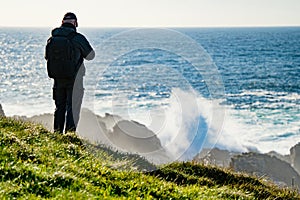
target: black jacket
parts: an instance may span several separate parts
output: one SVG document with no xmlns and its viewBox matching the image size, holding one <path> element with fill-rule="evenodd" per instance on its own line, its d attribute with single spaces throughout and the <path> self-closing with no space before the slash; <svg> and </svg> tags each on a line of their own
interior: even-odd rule
<svg viewBox="0 0 300 200">
<path fill-rule="evenodd" d="M 75 47 L 75 58 L 78 64 L 78 66 L 81 65 L 80 69 L 78 73 L 81 73 L 81 75 L 85 75 L 85 67 L 83 61 L 84 59 L 88 60 L 92 60 L 95 56 L 95 53 L 93 49 L 85 37 L 81 34 L 77 32 L 76 31 L 76 27 L 69 23 L 65 23 L 60 27 L 56 28 L 52 30 L 51 35 L 54 36 L 66 36 L 70 34 L 72 32 L 76 32 L 76 34 L 72 39 L 72 41 Z M 46 51 L 45 58 L 47 61 L 47 53 Z"/>
</svg>

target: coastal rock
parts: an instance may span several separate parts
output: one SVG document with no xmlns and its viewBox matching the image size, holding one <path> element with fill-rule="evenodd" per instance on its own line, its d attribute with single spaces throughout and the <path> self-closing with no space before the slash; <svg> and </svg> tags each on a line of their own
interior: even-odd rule
<svg viewBox="0 0 300 200">
<path fill-rule="evenodd" d="M 297 144 L 290 149 L 290 154 L 291 164 L 298 173 L 300 174 L 300 143 Z"/>
<path fill-rule="evenodd" d="M 77 129 L 77 133 L 83 138 L 93 142 L 94 143 L 104 144 L 107 145 L 112 145 L 109 141 L 107 136 L 106 136 L 108 131 L 107 130 L 106 125 L 102 120 L 101 122 L 101 117 L 97 116 L 91 111 L 87 109 L 83 108 L 81 111 L 80 118 Z M 41 124 L 47 129 L 50 131 L 53 131 L 53 123 L 54 119 L 53 114 L 46 113 L 46 114 L 37 115 L 29 118 L 24 119 L 24 120 L 33 122 L 34 123 Z"/>
<path fill-rule="evenodd" d="M 80 118 L 77 129 L 77 133 L 83 138 L 84 138 L 93 143 L 98 144 L 103 144 L 108 146 L 112 145 L 107 136 L 108 131 L 106 127 L 106 125 L 103 121 L 99 120 L 99 116 L 96 115 L 91 111 L 85 108 L 81 110 Z"/>
<path fill-rule="evenodd" d="M 246 153 L 234 156 L 231 160 L 230 167 L 236 171 L 240 172 L 244 172 L 255 175 L 259 177 L 266 177 L 272 180 L 276 183 L 280 185 L 295 186 L 300 186 L 300 177 L 293 167 L 288 163 L 281 160 L 276 157 L 265 154 L 253 153 Z"/>
<path fill-rule="evenodd" d="M 98 116 L 97 115 L 98 120 L 104 123 L 107 130 L 108 130 L 112 131 L 114 126 L 120 121 L 123 120 L 120 116 L 116 115 L 108 114 L 110 113 L 105 113 L 105 116 L 104 117 Z"/>
<path fill-rule="evenodd" d="M 275 151 L 271 151 L 268 153 L 266 154 L 272 157 L 273 156 L 277 158 L 290 164 L 291 164 L 291 162 L 290 155 L 282 155 L 278 153 Z"/>
<path fill-rule="evenodd" d="M 37 115 L 27 118 L 22 119 L 24 120 L 29 121 L 34 123 L 43 125 L 44 127 L 50 131 L 53 131 L 53 115 L 48 113 L 45 114 Z"/>
<path fill-rule="evenodd" d="M 160 141 L 158 137 L 150 130 L 145 126 L 134 121 L 124 120 L 119 116 L 106 113 L 104 117 L 96 115 L 91 111 L 84 108 L 81 110 L 81 114 L 77 130 L 78 135 L 83 138 L 95 144 L 103 144 L 110 147 L 116 150 L 131 153 L 136 153 L 144 157 L 148 160 L 156 164 L 160 164 L 172 161 L 171 160 L 170 157 L 162 146 Z M 44 115 L 39 115 L 28 118 L 26 120 L 36 123 L 41 124 L 46 128 L 51 131 L 53 131 L 53 114 L 42 114 Z"/>
<path fill-rule="evenodd" d="M 113 128 L 113 130 L 108 133 L 109 140 L 113 143 L 116 148 L 126 152 L 137 153 L 143 156 L 150 161 L 156 164 L 161 164 L 166 163 L 171 161 L 170 155 L 168 155 L 164 148 L 163 148 L 159 139 L 155 134 L 155 133 L 150 130 L 144 125 L 134 121 L 120 120 Z"/>
<path fill-rule="evenodd" d="M 114 144 L 119 147 L 126 150 L 133 152 L 147 153 L 152 152 L 158 150 L 162 147 L 160 141 L 152 131 L 151 131 L 145 126 L 134 121 L 122 120 L 117 123 L 113 128 L 113 132 L 110 132 L 109 137 Z"/>
<path fill-rule="evenodd" d="M 216 148 L 212 148 L 214 149 L 204 149 L 192 160 L 194 161 L 206 164 L 219 166 L 220 167 L 229 167 L 231 160 L 231 159 L 233 156 L 238 154 L 238 153 L 227 151 L 229 150 L 223 150 Z"/>
<path fill-rule="evenodd" d="M 5 116 L 5 114 L 1 104 L 0 105 L 0 116 Z"/>
</svg>

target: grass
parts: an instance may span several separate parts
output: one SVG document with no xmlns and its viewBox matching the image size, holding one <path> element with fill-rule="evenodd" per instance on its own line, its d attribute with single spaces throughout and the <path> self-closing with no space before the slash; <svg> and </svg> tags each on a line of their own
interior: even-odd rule
<svg viewBox="0 0 300 200">
<path fill-rule="evenodd" d="M 49 132 L 41 126 L 6 118 L 0 118 L 0 199 L 102 199 L 300 199 L 299 195 L 296 191 L 285 188 L 280 188 L 271 183 L 243 174 L 238 174 L 222 169 L 189 162 L 177 163 L 172 163 L 151 171 L 155 167 L 140 156 L 115 152 L 108 148 L 85 143 L 73 133 L 63 135 Z"/>
</svg>

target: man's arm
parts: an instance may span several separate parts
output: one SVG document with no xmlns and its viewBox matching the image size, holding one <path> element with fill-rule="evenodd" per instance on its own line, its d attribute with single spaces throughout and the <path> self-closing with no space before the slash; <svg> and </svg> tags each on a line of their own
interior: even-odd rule
<svg viewBox="0 0 300 200">
<path fill-rule="evenodd" d="M 91 60 L 95 58 L 95 51 L 93 50 L 84 58 L 87 60 Z"/>
<path fill-rule="evenodd" d="M 74 39 L 78 39 L 80 44 L 80 47 L 83 58 L 87 59 L 85 60 L 90 60 L 94 59 L 95 56 L 95 52 L 91 46 L 88 41 L 83 35 L 79 34 L 78 35 L 79 37 Z"/>
<path fill-rule="evenodd" d="M 45 47 L 45 52 L 44 57 L 47 61 L 48 59 L 48 48 L 47 48 L 49 41 L 50 43 L 51 36 L 47 41 L 47 43 Z"/>
</svg>

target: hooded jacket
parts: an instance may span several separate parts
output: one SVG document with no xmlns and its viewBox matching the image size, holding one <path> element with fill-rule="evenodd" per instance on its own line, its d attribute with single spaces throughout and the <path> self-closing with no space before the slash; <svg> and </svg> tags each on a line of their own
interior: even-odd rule
<svg viewBox="0 0 300 200">
<path fill-rule="evenodd" d="M 84 77 L 85 73 L 84 59 L 88 60 L 92 60 L 95 56 L 95 53 L 93 49 L 85 37 L 81 34 L 76 31 L 76 27 L 73 25 L 69 23 L 65 23 L 60 27 L 56 28 L 52 30 L 51 35 L 52 37 L 57 36 L 68 36 L 71 32 L 75 32 L 76 33 L 74 37 L 72 39 L 75 49 L 74 58 L 77 62 L 80 67 L 78 73 Z M 45 58 L 47 61 L 47 50 L 45 54 Z"/>
</svg>

